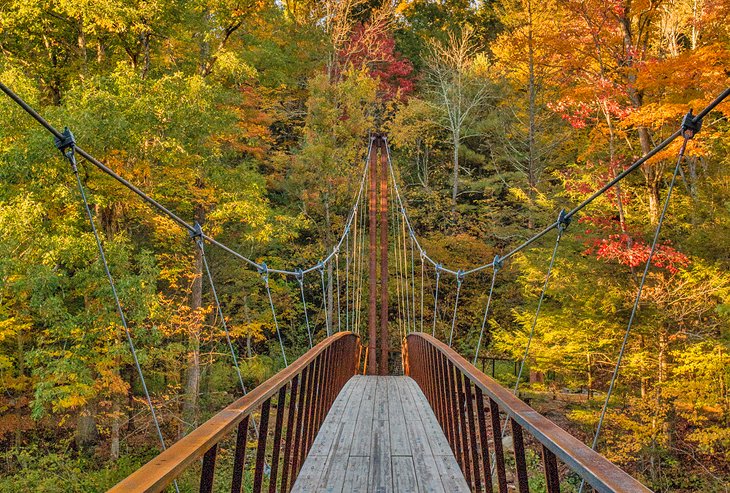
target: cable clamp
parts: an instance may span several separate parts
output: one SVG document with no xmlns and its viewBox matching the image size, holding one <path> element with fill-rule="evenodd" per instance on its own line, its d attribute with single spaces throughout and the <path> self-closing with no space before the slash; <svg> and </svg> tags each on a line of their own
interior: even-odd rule
<svg viewBox="0 0 730 493">
<path fill-rule="evenodd" d="M 325 268 L 325 264 L 320 260 L 317 265 L 317 269 L 322 273 L 324 273 Z"/>
<path fill-rule="evenodd" d="M 439 278 L 441 274 L 442 268 L 442 264 L 439 263 L 435 265 L 435 269 L 437 278 Z"/>
<path fill-rule="evenodd" d="M 701 130 L 702 122 L 702 118 L 697 118 L 693 115 L 693 111 L 691 108 L 688 113 L 684 117 L 682 121 L 681 127 L 682 135 L 685 139 L 691 139 Z"/>
<path fill-rule="evenodd" d="M 566 230 L 570 223 L 571 219 L 567 214 L 566 209 L 561 209 L 557 219 L 557 225 L 558 229 L 561 233 Z"/>
<path fill-rule="evenodd" d="M 74 148 L 76 145 L 75 137 L 74 136 L 68 127 L 65 127 L 61 137 L 54 138 L 56 147 L 63 153 L 65 154 L 66 149 L 70 148 Z"/>
<path fill-rule="evenodd" d="M 297 268 L 294 273 L 295 275 L 295 277 L 300 284 L 304 283 L 303 282 L 303 278 L 304 276 L 303 271 L 301 268 Z"/>
<path fill-rule="evenodd" d="M 193 226 L 193 230 L 189 232 L 189 234 L 190 238 L 197 241 L 202 239 L 203 237 L 203 233 L 201 225 L 197 222 L 195 222 Z"/>
<path fill-rule="evenodd" d="M 420 251 L 420 257 L 422 261 L 427 257 L 426 251 L 422 249 Z"/>
<path fill-rule="evenodd" d="M 263 261 L 258 268 L 259 275 L 260 274 L 266 283 L 268 283 L 269 277 L 269 270 L 267 264 Z"/>
<path fill-rule="evenodd" d="M 462 269 L 458 269 L 456 277 L 457 277 L 457 283 L 461 285 L 465 277 L 465 273 Z"/>
<path fill-rule="evenodd" d="M 495 255 L 492 264 L 494 270 L 498 270 L 502 268 L 503 264 L 503 260 L 499 255 Z"/>
<path fill-rule="evenodd" d="M 76 170 L 75 148 L 76 144 L 75 137 L 68 127 L 65 127 L 61 137 L 56 137 L 54 140 L 56 146 L 70 162 L 75 172 Z"/>
</svg>

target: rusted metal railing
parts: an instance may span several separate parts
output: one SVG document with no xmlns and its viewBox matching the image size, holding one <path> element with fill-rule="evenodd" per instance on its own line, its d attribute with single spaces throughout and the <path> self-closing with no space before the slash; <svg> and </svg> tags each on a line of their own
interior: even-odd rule
<svg viewBox="0 0 730 493">
<path fill-rule="evenodd" d="M 405 339 L 403 348 L 406 374 L 415 379 L 425 394 L 448 440 L 467 481 L 474 492 L 492 492 L 494 481 L 500 493 L 508 493 L 506 455 L 514 454 L 514 481 L 519 493 L 529 492 L 526 449 L 535 447 L 542 458 L 542 480 L 548 493 L 560 492 L 559 461 L 582 478 L 598 492 L 642 493 L 651 491 L 618 467 L 527 405 L 498 383 L 484 374 L 448 346 L 428 334 L 412 333 Z M 511 440 L 503 440 L 503 420 L 509 421 Z"/>
<path fill-rule="evenodd" d="M 359 338 L 351 332 L 339 332 L 321 342 L 289 366 L 230 405 L 111 489 L 115 493 L 159 492 L 181 475 L 188 467 L 203 459 L 200 475 L 200 492 L 209 493 L 213 490 L 216 460 L 221 442 L 236 432 L 232 471 L 230 479 L 231 491 L 237 493 L 241 491 L 247 466 L 245 462 L 247 448 L 255 447 L 255 466 L 253 470 L 253 492 L 258 493 L 265 489 L 270 492 L 289 491 L 292 487 L 323 420 L 344 384 L 357 371 Z M 249 444 L 249 424 L 255 411 L 258 417 L 254 445 Z M 272 420 L 272 406 L 275 412 Z"/>
</svg>

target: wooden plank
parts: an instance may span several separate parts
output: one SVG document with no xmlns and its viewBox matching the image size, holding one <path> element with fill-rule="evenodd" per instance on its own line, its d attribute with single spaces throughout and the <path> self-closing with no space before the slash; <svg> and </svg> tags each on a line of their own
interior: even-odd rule
<svg viewBox="0 0 730 493">
<path fill-rule="evenodd" d="M 389 426 L 387 421 L 378 419 L 373 421 L 372 446 L 370 456 L 370 466 L 369 491 L 377 493 L 392 492 L 392 482 L 391 453 Z"/>
<path fill-rule="evenodd" d="M 318 485 L 328 457 L 322 456 L 309 456 L 306 460 L 299 474 L 292 490 L 292 493 L 311 493 L 312 491 L 316 491 Z"/>
<path fill-rule="evenodd" d="M 362 398 L 355 428 L 356 431 L 354 435 L 350 452 L 350 456 L 369 456 L 372 442 L 372 430 L 375 399 L 375 395 L 376 377 L 365 378 L 365 384 L 362 392 Z"/>
<path fill-rule="evenodd" d="M 353 389 L 358 385 L 351 378 L 345 385 L 335 400 L 316 437 L 308 455 L 320 455 L 327 456 L 330 452 L 336 436 L 339 430 L 342 417 L 343 416 Z"/>
<path fill-rule="evenodd" d="M 421 418 L 434 455 L 452 455 L 452 451 L 442 429 L 437 420 L 425 396 L 416 382 L 409 377 L 405 377 L 409 389 L 414 401 L 415 406 Z"/>
<path fill-rule="evenodd" d="M 418 491 L 415 468 L 412 457 L 406 456 L 394 456 L 392 459 L 393 483 L 393 489 L 394 493 L 412 493 Z"/>
<path fill-rule="evenodd" d="M 368 486 L 369 468 L 370 462 L 369 457 L 355 456 L 351 456 L 348 461 L 346 468 L 344 484 L 343 484 L 342 492 L 356 493 L 368 493 Z"/>
<path fill-rule="evenodd" d="M 407 417 L 406 424 L 410 446 L 413 456 L 419 492 L 445 492 L 438 474 L 435 460 L 432 453 L 426 432 L 417 409 L 407 381 L 405 377 L 397 380 L 399 392 L 401 396 L 404 412 Z"/>
<path fill-rule="evenodd" d="M 390 455 L 391 448 L 390 441 L 390 429 L 388 419 L 388 377 L 376 377 L 376 383 L 372 431 L 372 438 L 370 454 L 369 492 L 384 493 L 392 491 L 392 473 Z"/>
<path fill-rule="evenodd" d="M 470 489 L 453 455 L 437 455 L 435 459 L 438 470 L 444 489 L 449 492 L 458 493 L 464 492 L 468 493 Z"/>
<path fill-rule="evenodd" d="M 362 376 L 356 376 L 351 379 L 352 385 L 350 398 L 338 424 L 338 431 L 334 440 L 327 465 L 320 482 L 320 491 L 333 492 L 338 492 L 342 491 L 353 439 L 356 432 L 356 424 L 365 387 L 368 377 Z"/>
<path fill-rule="evenodd" d="M 388 415 L 390 430 L 391 456 L 411 456 L 411 450 L 405 421 L 406 417 L 404 413 L 397 381 L 397 379 L 403 377 L 388 377 L 388 401 L 389 411 Z"/>
</svg>

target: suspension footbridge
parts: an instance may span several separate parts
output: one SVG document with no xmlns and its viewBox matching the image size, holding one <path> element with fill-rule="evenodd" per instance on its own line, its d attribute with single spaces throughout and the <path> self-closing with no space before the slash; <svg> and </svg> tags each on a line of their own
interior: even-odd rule
<svg viewBox="0 0 730 493">
<path fill-rule="evenodd" d="M 60 132 L 2 83 L 0 89 L 50 132 L 73 172 L 120 320 L 124 329 L 162 452 L 111 490 L 115 492 L 153 492 L 179 488 L 176 480 L 184 474 L 199 475 L 199 491 L 300 491 L 437 491 L 530 492 L 536 475 L 548 493 L 561 491 L 566 476 L 579 477 L 581 491 L 640 492 L 649 490 L 599 453 L 599 438 L 647 276 L 689 141 L 700 131 L 703 118 L 730 95 L 728 88 L 696 115 L 690 111 L 674 133 L 572 209 L 559 211 L 554 222 L 492 262 L 467 270 L 446 266 L 429 255 L 420 243 L 399 187 L 386 136 L 372 135 L 352 207 L 335 247 L 315 265 L 286 268 L 259 263 L 207 234 L 198 223 L 189 223 L 82 149 L 69 129 Z M 572 220 L 594 201 L 679 138 L 681 143 L 667 192 L 591 445 L 586 445 L 516 397 L 560 244 Z M 242 396 L 186 436 L 170 445 L 164 434 L 137 357 L 134 337 L 126 318 L 78 168 L 79 155 L 187 231 L 200 256 Z M 480 351 L 500 269 L 518 253 L 553 232 L 555 239 L 514 388 L 507 389 L 475 367 Z M 259 273 L 266 294 L 285 368 L 256 388 L 246 389 L 239 365 L 237 344 L 229 329 L 205 252 L 208 246 L 222 249 Z M 310 350 L 292 361 L 287 356 L 285 330 L 279 324 L 269 282 L 275 275 L 298 283 Z M 484 289 L 488 296 L 474 353 L 462 356 L 453 347 L 461 288 L 478 273 L 492 270 Z M 325 338 L 317 342 L 307 311 L 308 285 L 321 286 L 323 303 L 329 303 L 324 293 L 327 277 L 336 286 Z M 444 309 L 444 290 L 452 290 L 453 305 Z M 540 457 L 539 474 L 529 465 L 530 457 Z M 215 467 L 224 457 L 233 463 L 230 468 Z"/>
</svg>

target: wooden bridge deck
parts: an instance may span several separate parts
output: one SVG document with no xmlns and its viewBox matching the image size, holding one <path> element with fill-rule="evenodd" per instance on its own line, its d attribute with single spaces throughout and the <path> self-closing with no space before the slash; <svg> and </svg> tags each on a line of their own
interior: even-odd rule
<svg viewBox="0 0 730 493">
<path fill-rule="evenodd" d="M 321 492 L 440 492 L 457 493 L 470 491 L 447 441 L 424 395 L 414 380 L 404 376 L 354 376 L 345 385 L 335 401 L 316 438 L 292 491 L 300 493 Z"/>
</svg>

